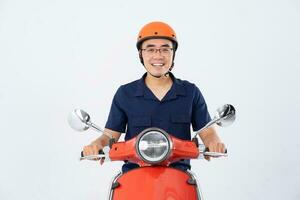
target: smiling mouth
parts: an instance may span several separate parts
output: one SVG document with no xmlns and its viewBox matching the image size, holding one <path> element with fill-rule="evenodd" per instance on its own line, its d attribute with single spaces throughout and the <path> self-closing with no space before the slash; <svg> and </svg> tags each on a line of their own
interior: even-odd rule
<svg viewBox="0 0 300 200">
<path fill-rule="evenodd" d="M 152 63 L 154 64 L 150 64 L 155 67 L 160 67 L 164 66 L 164 63 Z"/>
</svg>

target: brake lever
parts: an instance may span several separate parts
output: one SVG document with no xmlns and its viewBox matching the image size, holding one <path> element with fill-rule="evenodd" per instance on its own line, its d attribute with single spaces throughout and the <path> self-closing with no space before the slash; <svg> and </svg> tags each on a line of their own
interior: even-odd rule
<svg viewBox="0 0 300 200">
<path fill-rule="evenodd" d="M 204 152 L 203 155 L 206 156 L 217 158 L 218 157 L 222 157 L 220 156 L 225 157 L 229 156 L 228 155 L 227 153 L 213 152 Z"/>
</svg>

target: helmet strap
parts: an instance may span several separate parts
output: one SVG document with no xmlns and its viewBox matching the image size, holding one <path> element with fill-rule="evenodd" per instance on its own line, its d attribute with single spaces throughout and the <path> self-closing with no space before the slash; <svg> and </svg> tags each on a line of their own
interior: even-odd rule
<svg viewBox="0 0 300 200">
<path fill-rule="evenodd" d="M 170 73 L 174 63 L 173 63 L 169 70 L 167 70 L 169 71 L 164 74 L 160 76 L 157 76 L 152 74 L 148 71 L 147 71 L 152 77 L 156 78 L 160 78 L 164 76 L 164 77 L 168 77 Z M 146 68 L 145 67 L 145 69 L 146 69 Z"/>
</svg>

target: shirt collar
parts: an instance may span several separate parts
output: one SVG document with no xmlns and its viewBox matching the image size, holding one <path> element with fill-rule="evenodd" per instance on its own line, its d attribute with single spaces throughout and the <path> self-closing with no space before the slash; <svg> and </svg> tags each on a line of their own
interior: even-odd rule
<svg viewBox="0 0 300 200">
<path fill-rule="evenodd" d="M 178 79 L 170 72 L 169 75 L 171 78 L 173 82 L 173 84 L 170 90 L 166 95 L 163 100 L 167 100 L 177 98 L 177 96 L 185 96 L 186 94 L 186 92 L 183 83 Z M 137 87 L 134 95 L 137 96 L 142 96 L 146 97 L 149 96 L 147 92 L 145 91 L 149 90 L 146 85 L 145 82 L 145 78 L 147 75 L 147 73 L 146 73 L 138 80 L 137 85 Z"/>
</svg>

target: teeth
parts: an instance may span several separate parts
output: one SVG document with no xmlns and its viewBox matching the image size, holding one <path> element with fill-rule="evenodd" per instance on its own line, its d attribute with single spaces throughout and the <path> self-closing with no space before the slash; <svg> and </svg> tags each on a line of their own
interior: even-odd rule
<svg viewBox="0 0 300 200">
<path fill-rule="evenodd" d="M 154 66 L 163 66 L 165 64 L 158 63 L 156 64 L 151 64 Z"/>
</svg>

